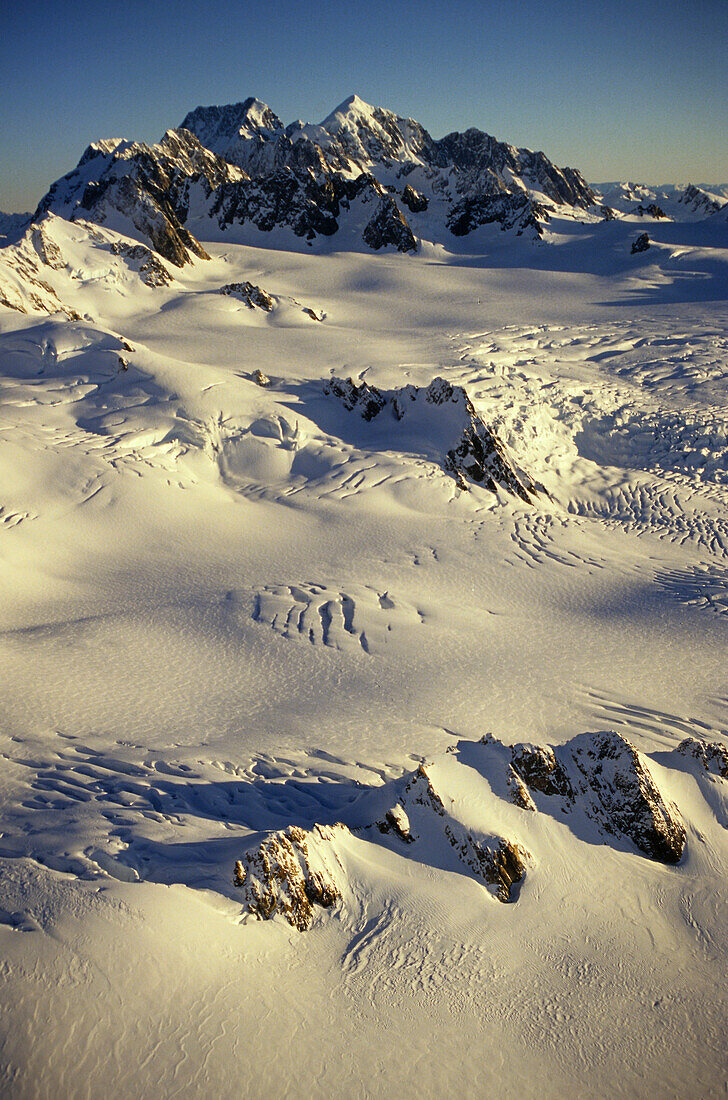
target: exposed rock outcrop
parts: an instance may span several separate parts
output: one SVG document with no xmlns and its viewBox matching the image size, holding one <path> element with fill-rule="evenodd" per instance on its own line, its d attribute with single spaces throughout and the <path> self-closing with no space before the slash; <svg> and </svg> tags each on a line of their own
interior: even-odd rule
<svg viewBox="0 0 728 1100">
<path fill-rule="evenodd" d="M 32 225 L 30 232 L 33 245 L 41 260 L 44 265 L 54 270 L 64 270 L 66 265 L 59 247 L 52 239 L 42 225 Z"/>
<path fill-rule="evenodd" d="M 251 309 L 258 308 L 269 313 L 274 307 L 274 299 L 270 294 L 258 286 L 247 281 L 242 283 L 230 283 L 220 287 L 219 293 L 237 298 L 244 303 Z"/>
<path fill-rule="evenodd" d="M 636 254 L 644 252 L 650 248 L 650 239 L 648 234 L 645 232 L 638 235 L 638 236 L 633 242 L 631 248 L 631 254 Z"/>
<path fill-rule="evenodd" d="M 557 760 L 553 748 L 520 744 L 515 746 L 512 751 L 512 760 L 513 768 L 530 790 L 539 792 L 549 796 L 558 796 L 573 802 L 574 793 L 565 770 Z"/>
<path fill-rule="evenodd" d="M 428 198 L 407 184 L 404 189 L 401 196 L 402 203 L 413 213 L 419 213 L 427 210 L 429 203 Z"/>
<path fill-rule="evenodd" d="M 698 213 L 703 216 L 709 216 L 724 208 L 727 204 L 719 201 L 701 188 L 689 183 L 677 201 L 693 213 Z"/>
<path fill-rule="evenodd" d="M 518 236 L 528 229 L 532 230 L 535 236 L 541 237 L 543 231 L 541 223 L 549 220 L 548 208 L 520 192 L 516 194 L 482 194 L 470 195 L 453 205 L 447 220 L 447 225 L 454 236 L 464 236 L 481 226 L 497 222 L 503 230 L 515 229 Z"/>
<path fill-rule="evenodd" d="M 487 886 L 498 900 L 505 903 L 516 900 L 518 888 L 525 877 L 529 854 L 523 846 L 509 839 L 494 835 L 475 835 L 467 828 L 446 808 L 445 795 L 439 791 L 427 766 L 420 765 L 406 784 L 396 804 L 387 811 L 383 822 L 378 823 L 379 832 L 393 832 L 402 840 L 409 844 L 420 841 L 425 847 L 438 837 L 444 837 L 455 852 L 460 862 L 472 876 Z M 413 830 L 413 821 L 417 826 L 417 834 Z"/>
<path fill-rule="evenodd" d="M 559 800 L 561 810 L 568 814 L 580 809 L 607 834 L 626 837 L 649 858 L 666 863 L 677 863 L 681 858 L 686 838 L 685 828 L 676 807 L 663 796 L 645 760 L 625 738 L 613 731 L 581 735 L 555 749 L 521 744 L 513 746 L 511 766 L 538 805 L 538 794 Z M 511 800 L 520 805 L 520 793 Z"/>
<path fill-rule="evenodd" d="M 417 250 L 417 244 L 411 230 L 396 203 L 390 195 L 384 195 L 381 199 L 377 209 L 363 231 L 363 238 L 366 244 L 374 250 L 391 245 L 401 252 L 412 252 Z"/>
<path fill-rule="evenodd" d="M 447 472 L 451 473 L 461 488 L 467 489 L 469 480 L 494 492 L 501 488 L 518 496 L 528 503 L 541 488 L 521 471 L 517 472 L 502 443 L 476 411 L 465 390 L 437 377 L 425 388 L 409 386 L 393 391 L 382 391 L 363 382 L 358 386 L 350 379 L 333 378 L 325 384 L 325 392 L 339 399 L 347 410 L 358 412 L 364 420 L 371 421 L 380 415 L 400 421 L 407 417 L 411 431 L 418 417 L 422 427 L 422 451 L 440 463 Z M 440 424 L 436 426 L 427 408 L 432 406 L 441 408 Z"/>
<path fill-rule="evenodd" d="M 114 254 L 119 255 L 136 265 L 141 280 L 149 287 L 160 287 L 168 285 L 173 281 L 171 274 L 152 251 L 144 245 L 130 245 L 124 242 L 116 241 L 111 243 L 111 250 Z"/>
<path fill-rule="evenodd" d="M 688 737 L 681 742 L 677 749 L 682 755 L 697 760 L 708 774 L 715 777 L 728 779 L 728 748 L 720 744 L 693 737 Z"/>
<path fill-rule="evenodd" d="M 45 227 L 34 223 L 27 228 L 23 236 L 14 244 L 0 249 L 0 305 L 21 313 L 38 311 L 48 313 L 63 312 L 69 319 L 80 320 L 80 314 L 63 302 L 54 288 L 48 281 L 51 272 L 62 271 L 66 266 L 60 249 Z"/>
<path fill-rule="evenodd" d="M 641 217 L 649 216 L 658 219 L 665 219 L 667 216 L 663 209 L 656 203 L 652 202 L 645 205 L 640 204 L 635 208 L 634 213 Z"/>
<path fill-rule="evenodd" d="M 245 910 L 258 918 L 267 920 L 279 914 L 300 931 L 308 929 L 313 921 L 316 905 L 328 910 L 338 904 L 342 898 L 338 880 L 344 872 L 331 844 L 337 833 L 348 832 L 343 825 L 328 827 L 316 825 L 309 832 L 294 826 L 272 835 L 257 848 L 235 863 L 233 884 L 242 891 L 242 900 Z"/>
<path fill-rule="evenodd" d="M 353 868 L 346 860 L 353 844 L 382 844 L 394 854 L 446 872 L 463 874 L 481 884 L 500 903 L 516 902 L 535 858 L 528 849 L 533 846 L 543 871 L 548 867 L 548 830 L 533 817 L 539 812 L 550 815 L 589 844 L 608 843 L 623 854 L 632 848 L 652 860 L 668 864 L 680 862 L 686 842 L 686 831 L 678 810 L 663 794 L 647 760 L 624 737 L 613 731 L 582 734 L 559 746 L 505 745 L 489 733 L 478 742 L 460 741 L 441 756 L 386 784 L 365 789 L 348 804 L 346 824 L 273 832 L 235 865 L 235 885 L 241 889 L 245 910 L 265 920 L 279 914 L 301 931 L 311 926 L 317 907 L 330 909 L 359 892 L 346 890 L 346 877 Z M 728 748 L 688 737 L 678 751 L 699 763 L 717 783 L 728 777 Z M 353 866 L 360 868 L 369 862 L 357 856 Z"/>
<path fill-rule="evenodd" d="M 383 820 L 377 822 L 377 827 L 381 833 L 387 833 L 392 832 L 406 843 L 413 843 L 415 838 L 411 834 L 409 819 L 403 807 L 399 803 L 386 810 Z"/>
<path fill-rule="evenodd" d="M 661 793 L 643 758 L 627 740 L 616 732 L 586 734 L 574 739 L 568 747 L 576 768 L 571 775 L 586 812 L 608 832 L 628 837 L 649 858 L 668 863 L 676 863 L 681 858 L 686 838 L 685 828 L 676 807 L 670 805 Z"/>
</svg>

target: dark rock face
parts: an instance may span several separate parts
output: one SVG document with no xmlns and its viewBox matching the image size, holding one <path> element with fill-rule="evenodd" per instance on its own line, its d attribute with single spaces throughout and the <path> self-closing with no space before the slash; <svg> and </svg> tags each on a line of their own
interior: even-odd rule
<svg viewBox="0 0 728 1100">
<path fill-rule="evenodd" d="M 716 742 L 709 742 L 698 738 L 688 737 L 679 744 L 677 751 L 685 756 L 697 760 L 709 775 L 728 779 L 728 748 Z"/>
<path fill-rule="evenodd" d="M 340 174 L 329 172 L 320 178 L 309 173 L 299 174 L 289 167 L 284 167 L 267 176 L 221 185 L 210 203 L 210 212 L 222 230 L 235 224 L 251 223 L 264 232 L 280 227 L 290 228 L 296 236 L 312 240 L 317 236 L 333 236 L 340 227 L 339 220 L 345 216 L 355 199 L 379 204 L 364 232 L 365 243 L 377 249 L 391 243 L 402 251 L 416 249 L 416 243 L 409 227 L 394 201 L 371 175 L 363 174 L 352 180 Z"/>
<path fill-rule="evenodd" d="M 437 815 L 441 817 L 445 815 L 444 803 L 441 797 L 436 791 L 429 774 L 424 765 L 420 764 L 405 787 L 403 799 L 432 810 Z"/>
<path fill-rule="evenodd" d="M 582 735 L 555 749 L 520 744 L 512 748 L 512 768 L 531 792 L 559 800 L 563 811 L 568 814 L 579 808 L 607 834 L 628 837 L 636 847 L 651 859 L 673 864 L 680 860 L 687 835 L 677 809 L 666 801 L 644 760 L 628 740 L 613 731 Z"/>
<path fill-rule="evenodd" d="M 383 844 L 407 858 L 449 871 L 456 870 L 482 884 L 495 899 L 503 903 L 516 902 L 533 856 L 515 837 L 501 835 L 501 820 L 518 821 L 513 811 L 483 799 L 482 818 L 473 817 L 479 802 L 463 795 L 473 781 L 473 768 L 486 782 L 492 798 L 506 798 L 524 811 L 549 813 L 592 844 L 610 837 L 625 841 L 650 859 L 669 864 L 680 862 L 687 834 L 677 808 L 665 799 L 647 762 L 625 738 L 613 731 L 581 734 L 555 748 L 522 744 L 507 746 L 488 733 L 479 743 L 462 741 L 448 750 L 456 759 L 447 755 L 381 787 L 373 787 L 353 804 L 351 833 L 346 825 L 314 826 L 309 831 L 296 827 L 272 834 L 235 864 L 234 883 L 242 892 L 245 910 L 264 920 L 279 914 L 302 931 L 311 926 L 317 907 L 330 908 L 343 902 L 346 846 L 356 833 L 358 841 Z M 687 737 L 678 750 L 708 772 L 713 783 L 728 779 L 728 749 L 718 744 Z M 539 846 L 549 834 L 536 826 Z M 528 829 L 534 822 L 519 818 Z M 624 843 L 613 843 L 614 848 L 624 850 Z"/>
<path fill-rule="evenodd" d="M 250 309 L 259 308 L 268 313 L 274 308 L 274 300 L 272 296 L 258 286 L 247 281 L 242 283 L 234 283 L 226 284 L 220 288 L 219 293 L 229 296 L 234 296 L 246 304 Z"/>
<path fill-rule="evenodd" d="M 339 209 L 337 196 L 333 191 L 311 179 L 301 180 L 289 169 L 280 169 L 268 177 L 226 183 L 217 190 L 210 207 L 210 214 L 217 220 L 219 227 L 223 229 L 235 223 L 242 224 L 250 222 L 263 232 L 269 232 L 277 226 L 290 227 L 296 236 L 312 239 L 317 235 L 332 236 L 339 228 L 336 218 Z"/>
<path fill-rule="evenodd" d="M 517 235 L 521 235 L 526 229 L 531 229 L 536 236 L 540 237 L 543 232 L 541 221 L 549 221 L 549 214 L 547 208 L 524 194 L 505 194 L 468 196 L 453 206 L 447 220 L 447 225 L 454 236 L 464 236 L 480 226 L 496 223 L 504 230 L 516 229 Z"/>
<path fill-rule="evenodd" d="M 526 860 L 529 854 L 525 849 L 511 841 L 502 838 L 494 845 L 484 844 L 476 840 L 469 834 L 457 835 L 450 826 L 445 825 L 445 834 L 465 865 L 469 868 L 475 877 L 495 888 L 495 895 L 500 902 L 507 903 L 517 900 L 515 888 L 524 880 L 526 872 Z"/>
<path fill-rule="evenodd" d="M 581 794 L 587 798 L 587 812 L 594 816 L 606 830 L 629 837 L 638 848 L 652 859 L 674 864 L 681 858 L 686 838 L 685 829 L 676 810 L 666 803 L 651 774 L 635 749 L 626 739 L 613 731 L 576 738 L 570 745 L 572 758 L 581 777 Z"/>
<path fill-rule="evenodd" d="M 383 195 L 375 213 L 363 231 L 363 238 L 366 244 L 374 250 L 390 245 L 396 247 L 399 252 L 415 252 L 417 248 L 417 243 L 405 219 L 394 200 L 388 195 Z"/>
<path fill-rule="evenodd" d="M 512 752 L 513 768 L 531 790 L 550 796 L 558 796 L 573 802 L 574 794 L 566 772 L 556 759 L 554 752 L 550 747 L 532 746 L 521 744 L 514 747 Z"/>
<path fill-rule="evenodd" d="M 453 473 L 461 488 L 467 488 L 467 478 L 493 492 L 500 486 L 529 503 L 539 487 L 525 474 L 517 474 L 507 457 L 503 446 L 498 438 L 473 411 L 472 421 L 466 428 L 459 444 L 445 455 L 445 468 Z"/>
<path fill-rule="evenodd" d="M 110 247 L 113 253 L 121 256 L 138 265 L 138 269 L 141 280 L 149 287 L 159 287 L 169 285 L 172 281 L 172 277 L 169 272 L 150 249 L 142 245 L 131 246 L 121 242 L 113 242 Z"/>
<path fill-rule="evenodd" d="M 253 97 L 249 97 L 244 102 L 222 106 L 199 107 L 187 114 L 180 128 L 195 134 L 208 149 L 232 163 L 234 150 L 231 143 L 244 141 L 266 133 L 272 135 L 284 129 L 281 121 L 270 108 Z"/>
<path fill-rule="evenodd" d="M 329 148 L 326 155 L 318 144 L 303 133 L 303 123 L 293 123 L 285 128 L 278 116 L 265 104 L 251 96 L 243 102 L 224 106 L 198 107 L 186 116 L 181 127 L 195 134 L 204 146 L 231 164 L 240 168 L 251 177 L 265 177 L 288 168 L 301 177 L 310 173 L 317 177 L 324 176 L 330 172 L 348 168 L 348 161 L 337 151 Z"/>
<path fill-rule="evenodd" d="M 386 393 L 364 382 L 359 387 L 351 380 L 333 378 L 325 385 L 325 392 L 339 399 L 349 411 L 357 410 L 364 420 L 370 421 L 381 414 L 391 416 L 397 421 L 414 416 L 423 405 L 442 406 L 448 423 L 455 422 L 453 446 L 439 459 L 444 469 L 453 475 L 460 488 L 467 489 L 469 480 L 494 492 L 500 487 L 529 503 L 540 488 L 526 474 L 517 471 L 508 457 L 502 443 L 476 412 L 463 387 L 454 387 L 443 378 L 435 378 L 426 389 L 410 386 Z M 423 438 L 423 446 L 427 447 L 427 440 Z"/>
<path fill-rule="evenodd" d="M 641 217 L 647 216 L 659 219 L 665 219 L 667 216 L 660 206 L 656 203 L 648 203 L 647 205 L 639 204 L 635 209 L 634 213 Z"/>
<path fill-rule="evenodd" d="M 648 234 L 645 232 L 641 234 L 633 241 L 631 249 L 631 254 L 635 254 L 644 252 L 650 248 L 650 239 Z"/>
<path fill-rule="evenodd" d="M 427 197 L 416 190 L 407 184 L 404 189 L 401 196 L 401 202 L 413 213 L 424 212 L 428 207 L 429 203 Z"/>
<path fill-rule="evenodd" d="M 559 169 L 541 152 L 514 148 L 472 127 L 463 133 L 451 133 L 441 140 L 433 143 L 432 162 L 443 168 L 453 165 L 461 173 L 479 175 L 482 192 L 494 194 L 499 190 L 508 191 L 504 177 L 509 174 L 523 179 L 554 202 L 585 208 L 595 203 L 596 196 L 579 172 L 570 168 Z"/>
</svg>

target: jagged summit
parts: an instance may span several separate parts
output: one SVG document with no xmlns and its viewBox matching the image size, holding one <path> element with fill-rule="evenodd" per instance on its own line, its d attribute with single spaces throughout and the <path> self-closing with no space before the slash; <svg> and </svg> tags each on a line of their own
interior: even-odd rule
<svg viewBox="0 0 728 1100">
<path fill-rule="evenodd" d="M 262 101 L 254 97 L 250 97 L 241 102 L 222 106 L 200 106 L 186 115 L 179 128 L 192 132 L 206 148 L 227 159 L 233 159 L 237 143 L 258 137 L 267 138 L 283 130 L 283 124 L 279 117 Z"/>
<path fill-rule="evenodd" d="M 321 126 L 328 129 L 336 124 L 337 120 L 352 114 L 367 116 L 372 117 L 376 109 L 374 106 L 368 103 L 355 93 L 347 97 L 321 122 Z"/>
</svg>

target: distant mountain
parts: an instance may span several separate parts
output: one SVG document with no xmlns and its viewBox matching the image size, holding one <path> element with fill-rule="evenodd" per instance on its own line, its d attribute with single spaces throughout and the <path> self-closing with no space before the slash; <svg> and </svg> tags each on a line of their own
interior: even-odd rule
<svg viewBox="0 0 728 1100">
<path fill-rule="evenodd" d="M 267 105 L 252 97 L 238 104 L 197 108 L 155 145 L 111 139 L 90 144 L 76 168 L 54 184 L 33 215 L 36 221 L 49 211 L 70 219 L 84 217 L 139 238 L 177 266 L 206 253 L 199 241 L 246 230 L 287 230 L 310 242 L 346 230 L 341 247 L 395 248 L 404 252 L 417 250 L 419 238 L 444 242 L 490 223 L 538 238 L 555 211 L 572 217 L 599 216 L 595 194 L 577 170 L 555 167 L 543 153 L 514 148 L 474 128 L 435 141 L 420 124 L 350 96 L 318 126 L 297 121 L 285 126 Z"/>
<path fill-rule="evenodd" d="M 657 187 L 629 182 L 611 182 L 593 186 L 604 205 L 626 216 L 666 218 L 676 221 L 693 221 L 702 220 L 720 211 L 728 202 L 728 194 L 724 194 L 720 186 L 712 189 L 704 185 L 665 185 Z"/>
<path fill-rule="evenodd" d="M 6 213 L 0 212 L 0 246 L 13 242 L 19 238 L 30 223 L 33 216 L 29 213 Z"/>
</svg>

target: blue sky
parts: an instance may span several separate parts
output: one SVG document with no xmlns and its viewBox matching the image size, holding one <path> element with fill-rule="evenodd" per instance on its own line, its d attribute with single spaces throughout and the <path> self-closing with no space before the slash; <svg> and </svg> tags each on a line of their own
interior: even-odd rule
<svg viewBox="0 0 728 1100">
<path fill-rule="evenodd" d="M 154 141 L 198 104 L 234 102 L 257 94 L 285 120 L 319 121 L 352 91 L 370 102 L 416 118 L 436 137 L 474 125 L 514 144 L 541 149 L 558 164 L 577 167 L 592 181 L 629 178 L 647 182 L 728 181 L 728 0 L 639 0 L 635 3 L 588 0 L 451 0 L 447 5 L 408 0 L 307 4 L 293 0 L 254 4 L 200 0 L 126 0 L 29 0 L 14 4 L 2 0 L 1 69 L 4 95 L 0 126 L 0 210 L 32 209 L 52 181 L 71 169 L 89 141 L 108 135 Z"/>
</svg>

